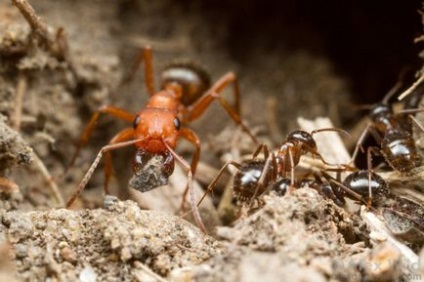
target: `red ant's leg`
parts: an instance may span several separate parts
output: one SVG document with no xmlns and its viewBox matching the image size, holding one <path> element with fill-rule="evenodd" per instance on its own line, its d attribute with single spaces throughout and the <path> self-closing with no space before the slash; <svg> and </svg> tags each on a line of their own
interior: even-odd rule
<svg viewBox="0 0 424 282">
<path fill-rule="evenodd" d="M 186 118 L 188 122 L 196 119 L 200 117 L 205 110 L 210 106 L 214 99 L 218 99 L 220 103 L 229 115 L 237 124 L 241 126 L 244 131 L 248 134 L 257 145 L 258 143 L 256 137 L 252 133 L 247 126 L 242 120 L 240 116 L 240 95 L 237 78 L 235 74 L 230 72 L 221 77 L 197 102 L 187 108 L 187 116 Z M 226 99 L 220 93 L 231 83 L 233 84 L 234 106 L 230 106 Z"/>
<path fill-rule="evenodd" d="M 13 181 L 3 177 L 0 177 L 0 191 L 8 193 L 11 193 L 19 190 L 19 186 L 14 182 Z"/>
<path fill-rule="evenodd" d="M 213 191 L 214 187 L 219 180 L 221 176 L 224 172 L 226 168 L 230 165 L 232 165 L 238 169 L 242 168 L 241 167 L 241 164 L 235 161 L 229 161 L 220 169 L 217 175 L 208 186 L 205 192 L 199 201 L 198 200 L 197 206 L 199 206 L 206 196 L 209 193 L 213 194 Z"/>
<path fill-rule="evenodd" d="M 124 120 L 128 122 L 134 122 L 135 114 L 130 113 L 124 110 L 110 105 L 105 105 L 107 106 L 103 106 L 93 114 L 88 124 L 81 135 L 76 151 L 73 156 L 70 163 L 65 170 L 64 174 L 66 174 L 69 169 L 75 164 L 76 159 L 78 156 L 82 147 L 87 144 L 89 138 L 97 123 L 97 121 L 101 114 L 108 114 L 120 119 Z"/>
<path fill-rule="evenodd" d="M 137 139 L 135 140 L 127 141 L 125 142 L 108 145 L 104 146 L 99 152 L 89 169 L 81 181 L 76 190 L 68 201 L 66 205 L 68 209 L 76 199 L 81 193 L 85 187 L 101 159 L 104 153 L 109 151 L 135 144 L 136 143 L 141 141 L 143 139 Z"/>
<path fill-rule="evenodd" d="M 144 68 L 145 81 L 146 87 L 149 94 L 151 96 L 155 94 L 154 78 L 153 71 L 153 61 L 152 50 L 151 46 L 145 46 L 139 53 L 137 58 L 134 64 L 131 69 L 130 75 L 129 76 L 125 81 L 125 82 L 129 81 L 133 79 L 137 70 L 144 59 L 144 63 L 145 69 Z"/>
<path fill-rule="evenodd" d="M 111 152 L 106 150 L 105 154 L 105 158 L 104 175 L 105 176 L 104 189 L 106 195 L 109 194 L 108 184 L 110 179 L 113 175 L 113 167 L 112 163 Z M 132 128 L 126 128 L 121 131 L 113 137 L 110 141 L 108 145 L 111 145 L 124 142 L 130 140 L 134 139 L 134 129 Z"/>
<path fill-rule="evenodd" d="M 199 162 L 200 154 L 200 140 L 198 136 L 191 129 L 187 128 L 181 128 L 179 133 L 180 137 L 184 138 L 195 146 L 196 149 L 193 155 L 190 167 L 191 167 L 191 171 L 193 175 L 195 174 L 198 162 Z M 185 204 L 185 200 L 189 189 L 189 186 L 187 186 L 184 191 L 181 204 L 180 209 L 183 210 Z"/>
<path fill-rule="evenodd" d="M 200 215 L 196 202 L 193 184 L 193 175 L 192 173 L 191 166 L 180 156 L 165 142 L 164 143 L 165 145 L 169 151 L 177 161 L 181 162 L 180 163 L 187 172 L 187 178 L 188 184 L 187 182 L 188 189 L 190 196 L 190 200 L 191 210 L 193 214 L 193 216 L 199 228 L 206 234 L 207 232 Z"/>
</svg>

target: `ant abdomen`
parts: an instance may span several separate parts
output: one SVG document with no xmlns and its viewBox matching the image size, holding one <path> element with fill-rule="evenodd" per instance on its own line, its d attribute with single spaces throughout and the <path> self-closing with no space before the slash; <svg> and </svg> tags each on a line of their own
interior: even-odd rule
<svg viewBox="0 0 424 282">
<path fill-rule="evenodd" d="M 371 172 L 365 171 L 360 171 L 354 172 L 347 176 L 343 182 L 343 185 L 364 198 L 362 199 L 366 201 L 370 200 L 370 188 L 371 190 L 372 203 L 376 204 L 385 196 L 389 195 L 389 189 L 387 184 L 383 178 L 375 173 Z M 346 193 L 345 192 L 345 196 L 353 199 L 354 200 L 359 200 Z M 368 180 L 371 179 L 371 181 Z"/>
<path fill-rule="evenodd" d="M 163 89 L 168 84 L 172 83 L 176 83 L 181 86 L 182 90 L 182 95 L 181 102 L 186 106 L 187 106 L 192 104 L 209 89 L 210 85 L 210 78 L 207 72 L 200 66 L 192 62 L 188 61 L 179 61 L 171 64 L 165 68 L 161 75 L 162 87 Z"/>
<path fill-rule="evenodd" d="M 421 158 L 418 154 L 414 141 L 410 133 L 405 131 L 393 130 L 388 130 L 381 144 L 381 149 L 383 154 L 390 166 L 397 170 L 401 172 L 408 172 L 415 168 L 419 166 L 421 162 Z"/>
<path fill-rule="evenodd" d="M 255 195 L 258 196 L 262 194 L 266 189 L 268 184 L 272 181 L 272 177 L 274 169 L 271 165 L 266 172 L 265 178 L 262 186 L 258 184 L 260 178 L 264 169 L 265 164 L 265 160 L 252 160 L 243 162 L 234 177 L 233 184 L 233 189 L 235 197 L 238 202 L 249 202 Z"/>
</svg>

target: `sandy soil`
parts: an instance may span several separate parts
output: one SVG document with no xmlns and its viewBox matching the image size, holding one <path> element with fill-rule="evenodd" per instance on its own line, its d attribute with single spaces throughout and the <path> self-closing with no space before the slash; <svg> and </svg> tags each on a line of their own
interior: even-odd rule
<svg viewBox="0 0 424 282">
<path fill-rule="evenodd" d="M 101 166 L 96 170 L 83 194 L 75 203 L 72 210 L 64 209 L 64 204 L 82 178 L 100 148 L 126 125 L 109 117 L 102 117 L 89 143 L 82 151 L 75 166 L 64 176 L 65 169 L 75 151 L 75 145 L 91 114 L 102 105 L 112 104 L 136 113 L 147 99 L 141 70 L 137 72 L 134 81 L 123 83 L 141 47 L 146 44 L 153 45 L 155 75 L 175 58 L 188 57 L 200 62 L 208 69 L 214 82 L 229 70 L 239 73 L 243 117 L 262 141 L 273 148 L 283 140 L 285 133 L 297 127 L 296 117 L 314 118 L 318 116 L 329 116 L 336 126 L 342 126 L 356 115 L 351 110 L 348 83 L 336 73 L 328 59 L 301 49 L 264 53 L 259 44 L 248 48 L 249 56 L 242 61 L 235 59 L 234 50 L 227 46 L 229 15 L 222 15 L 217 22 L 197 4 L 168 1 L 61 1 L 41 0 L 33 2 L 35 11 L 46 25 L 46 30 L 32 30 L 21 12 L 11 3 L 0 3 L 0 147 L 0 265 L 0 280 L 17 281 L 149 281 L 284 281 L 417 281 L 424 275 L 414 252 L 408 259 L 384 234 L 371 229 L 360 216 L 340 208 L 311 189 L 301 189 L 285 197 L 266 195 L 263 208 L 248 216 L 242 216 L 229 226 L 220 226 L 228 221 L 215 207 L 214 202 L 221 194 L 226 181 L 218 184 L 214 199 L 208 198 L 201 207 L 202 217 L 211 233 L 207 236 L 184 218 L 176 216 L 186 181 L 185 173 L 178 167 L 167 186 L 142 194 L 127 188 L 133 149 L 124 149 L 113 154 L 116 178 L 111 185 L 113 196 L 103 197 L 103 175 Z M 197 196 L 202 194 L 200 185 L 207 186 L 225 160 L 251 153 L 255 147 L 246 135 L 238 130 L 217 103 L 210 108 L 201 119 L 191 124 L 202 140 L 202 155 L 198 173 Z M 182 143 L 176 148 L 179 153 L 189 158 L 193 151 L 189 144 Z M 413 246 L 417 253 L 421 246 Z"/>
</svg>

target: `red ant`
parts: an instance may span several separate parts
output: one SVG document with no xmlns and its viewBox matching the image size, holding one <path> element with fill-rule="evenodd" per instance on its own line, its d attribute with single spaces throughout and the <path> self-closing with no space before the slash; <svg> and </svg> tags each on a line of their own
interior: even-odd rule
<svg viewBox="0 0 424 282">
<path fill-rule="evenodd" d="M 101 107 L 91 118 L 82 135 L 76 152 L 71 162 L 73 164 L 82 146 L 86 144 L 100 115 L 105 113 L 128 122 L 132 122 L 133 126 L 122 130 L 111 139 L 108 144 L 102 148 L 76 190 L 67 203 L 68 208 L 80 194 L 91 177 L 103 154 L 105 154 L 105 193 L 108 194 L 108 182 L 112 174 L 112 161 L 110 151 L 116 149 L 134 144 L 137 149 L 133 164 L 133 169 L 136 174 L 143 167 L 145 160 L 155 156 L 161 156 L 163 160 L 163 172 L 167 177 L 172 173 L 174 166 L 174 160 L 178 161 L 188 173 L 188 184 L 183 196 L 183 201 L 189 191 L 191 208 L 197 225 L 205 232 L 205 228 L 196 205 L 192 183 L 200 155 L 200 140 L 194 131 L 182 126 L 200 117 L 216 98 L 232 119 L 248 133 L 256 143 L 255 138 L 240 118 L 240 96 L 237 77 L 234 73 L 229 72 L 223 76 L 210 88 L 208 75 L 200 68 L 190 63 L 171 64 L 162 74 L 160 92 L 155 91 L 153 75 L 152 50 L 147 45 L 140 54 L 137 64 L 144 60 L 146 85 L 150 98 L 138 114 L 134 114 L 110 105 Z M 190 165 L 174 151 L 177 141 L 181 137 L 186 139 L 195 146 L 195 151 Z M 233 84 L 234 104 L 233 108 L 220 94 L 229 84 Z M 141 192 L 156 188 L 158 184 L 151 187 L 140 187 Z"/>
</svg>

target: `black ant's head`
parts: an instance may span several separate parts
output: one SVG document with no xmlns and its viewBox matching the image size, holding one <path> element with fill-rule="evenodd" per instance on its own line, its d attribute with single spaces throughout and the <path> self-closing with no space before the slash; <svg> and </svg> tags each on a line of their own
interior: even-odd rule
<svg viewBox="0 0 424 282">
<path fill-rule="evenodd" d="M 314 151 L 318 148 L 317 147 L 316 143 L 311 134 L 305 131 L 301 130 L 295 130 L 290 133 L 286 139 L 286 141 L 295 144 L 301 144 L 304 148 L 308 150 Z"/>
<path fill-rule="evenodd" d="M 182 96 L 181 100 L 183 104 L 187 106 L 192 104 L 204 93 L 209 89 L 210 85 L 210 78 L 206 71 L 199 65 L 190 61 L 177 61 L 171 64 L 165 68 L 161 75 L 162 84 L 162 88 L 166 88 L 167 85 L 172 84 L 177 84 L 181 86 L 182 92 Z"/>
<path fill-rule="evenodd" d="M 393 114 L 393 112 L 391 106 L 387 104 L 383 103 L 378 103 L 380 104 L 376 104 L 371 110 L 370 113 L 370 117 L 373 122 L 377 122 L 381 119 L 385 119 L 392 116 Z"/>
</svg>

